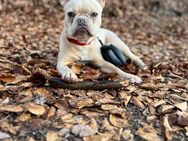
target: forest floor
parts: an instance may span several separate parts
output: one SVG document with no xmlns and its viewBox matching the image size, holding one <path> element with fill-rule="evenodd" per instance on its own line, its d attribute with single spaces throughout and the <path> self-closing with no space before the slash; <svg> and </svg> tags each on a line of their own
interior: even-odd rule
<svg viewBox="0 0 188 141">
<path fill-rule="evenodd" d="M 56 70 L 56 64 L 59 45 L 59 39 L 63 26 L 63 11 L 61 7 L 52 3 L 47 1 L 37 7 L 32 5 L 24 0 L 18 0 L 4 8 L 0 7 L 0 114 L 0 140 L 9 141 L 56 141 L 60 140 L 75 141 L 90 141 L 94 140 L 99 141 L 132 140 L 139 141 L 143 140 L 152 141 L 161 141 L 165 140 L 180 141 L 184 141 L 188 140 L 188 35 L 188 2 L 185 0 L 158 0 L 154 1 L 146 0 L 117 0 L 108 2 L 104 11 L 102 27 L 108 28 L 116 33 L 130 48 L 137 55 L 149 66 L 148 70 L 144 71 L 139 70 L 131 63 L 123 68 L 125 71 L 136 74 L 143 78 L 143 83 L 138 85 L 134 85 L 127 82 L 125 86 L 118 90 L 104 90 L 100 91 L 88 90 L 70 90 L 51 87 L 48 82 L 49 77 L 60 77 Z M 114 75 L 108 76 L 89 66 L 83 66 L 75 63 L 72 68 L 83 81 L 103 81 L 107 79 L 116 79 Z"/>
</svg>

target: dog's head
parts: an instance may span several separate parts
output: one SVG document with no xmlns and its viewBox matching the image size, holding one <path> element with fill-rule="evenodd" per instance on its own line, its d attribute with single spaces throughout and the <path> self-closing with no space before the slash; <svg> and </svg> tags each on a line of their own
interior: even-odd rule
<svg viewBox="0 0 188 141">
<path fill-rule="evenodd" d="M 105 0 L 60 0 L 61 3 L 64 8 L 65 14 L 64 26 L 67 36 L 73 37 L 78 39 L 89 38 L 94 37 L 98 29 L 100 28 L 102 20 L 101 18 L 103 9 L 105 5 Z"/>
</svg>

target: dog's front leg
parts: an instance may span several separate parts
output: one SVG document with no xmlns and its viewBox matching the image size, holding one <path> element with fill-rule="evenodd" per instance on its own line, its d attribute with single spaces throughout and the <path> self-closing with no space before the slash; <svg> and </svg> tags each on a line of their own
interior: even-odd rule
<svg viewBox="0 0 188 141">
<path fill-rule="evenodd" d="M 126 56 L 127 57 L 134 61 L 135 64 L 142 69 L 146 66 L 145 65 L 144 63 L 139 57 L 132 53 L 125 43 L 114 33 L 110 31 L 107 30 L 106 33 L 107 33 L 106 36 L 107 42 L 112 44 L 122 51 Z"/>
<path fill-rule="evenodd" d="M 102 59 L 100 60 L 99 60 L 96 62 L 95 63 L 100 69 L 102 72 L 109 73 L 117 73 L 120 79 L 123 80 L 128 80 L 132 83 L 141 83 L 142 81 L 140 77 L 139 79 L 139 77 L 125 72 L 118 68 L 112 64 Z"/>
<path fill-rule="evenodd" d="M 69 57 L 71 56 L 67 56 L 66 52 L 65 54 L 66 50 L 60 49 L 58 56 L 57 65 L 57 69 L 60 74 L 61 74 L 62 78 L 63 81 L 68 82 L 74 82 L 78 81 L 78 77 L 77 76 L 68 66 L 69 63 L 73 61 L 74 60 Z"/>
<path fill-rule="evenodd" d="M 62 78 L 63 81 L 68 82 L 74 82 L 78 81 L 78 77 L 77 76 L 69 67 L 64 65 L 58 64 L 57 67 L 58 72 L 61 74 Z"/>
</svg>

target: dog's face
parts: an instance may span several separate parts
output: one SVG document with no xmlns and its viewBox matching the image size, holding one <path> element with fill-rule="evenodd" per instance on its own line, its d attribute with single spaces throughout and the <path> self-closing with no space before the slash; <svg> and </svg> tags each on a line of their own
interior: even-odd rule
<svg viewBox="0 0 188 141">
<path fill-rule="evenodd" d="M 105 0 L 60 0 L 62 5 L 64 6 L 65 15 L 64 26 L 67 36 L 72 37 L 79 39 L 85 39 L 89 38 L 94 37 L 98 29 L 100 28 L 102 20 L 101 18 L 102 14 L 102 11 L 105 4 Z"/>
</svg>

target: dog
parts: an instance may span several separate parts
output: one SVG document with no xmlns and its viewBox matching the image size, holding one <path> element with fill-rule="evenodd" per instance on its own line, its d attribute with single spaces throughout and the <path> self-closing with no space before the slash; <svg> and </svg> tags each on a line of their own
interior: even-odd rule
<svg viewBox="0 0 188 141">
<path fill-rule="evenodd" d="M 121 80 L 128 80 L 132 83 L 141 83 L 142 81 L 140 77 L 125 72 L 111 63 L 104 60 L 101 53 L 101 45 L 99 39 L 106 44 L 112 44 L 122 51 L 126 57 L 132 60 L 139 68 L 144 68 L 145 64 L 139 57 L 132 53 L 125 43 L 114 33 L 112 31 L 102 28 L 101 29 L 102 17 L 102 12 L 105 5 L 105 0 L 60 0 L 61 5 L 64 7 L 65 16 L 64 21 L 64 27 L 60 37 L 60 47 L 58 56 L 57 67 L 58 72 L 61 74 L 63 81 L 72 83 L 78 81 L 77 75 L 69 68 L 69 64 L 73 63 L 76 61 L 88 61 L 95 66 L 97 66 L 102 72 L 109 73 L 117 73 Z"/>
</svg>

